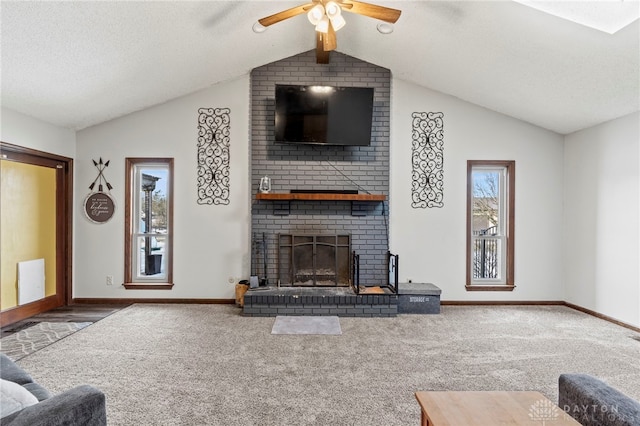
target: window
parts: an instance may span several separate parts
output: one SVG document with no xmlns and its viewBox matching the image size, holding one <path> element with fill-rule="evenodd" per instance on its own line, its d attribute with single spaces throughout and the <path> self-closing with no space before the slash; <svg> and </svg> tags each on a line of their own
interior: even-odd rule
<svg viewBox="0 0 640 426">
<path fill-rule="evenodd" d="M 515 161 L 481 161 L 469 160 L 467 164 L 467 271 L 466 290 L 483 290 L 487 291 L 514 290 L 514 221 Z"/>
<path fill-rule="evenodd" d="M 172 280 L 173 231 L 172 227 L 173 211 L 173 158 L 126 158 L 125 239 L 125 289 L 171 289 L 173 285 Z"/>
</svg>

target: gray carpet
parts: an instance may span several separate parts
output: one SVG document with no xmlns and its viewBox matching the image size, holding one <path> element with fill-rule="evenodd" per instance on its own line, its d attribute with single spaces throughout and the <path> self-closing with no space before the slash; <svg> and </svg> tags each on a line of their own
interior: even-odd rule
<svg viewBox="0 0 640 426">
<path fill-rule="evenodd" d="M 91 322 L 84 322 L 80 323 L 74 322 L 40 322 L 1 339 L 0 340 L 0 351 L 13 360 L 16 361 L 76 332 L 92 324 Z"/>
<path fill-rule="evenodd" d="M 339 318 L 336 316 L 277 316 L 272 329 L 272 334 L 299 335 L 338 335 L 342 334 Z"/>
<path fill-rule="evenodd" d="M 558 374 L 571 371 L 596 375 L 631 396 L 640 400 L 640 344 L 637 333 L 563 306 L 526 307 L 512 306 L 443 306 L 441 315 L 401 315 L 396 318 L 340 318 L 342 336 L 271 335 L 274 318 L 248 318 L 240 316 L 240 309 L 226 305 L 139 305 L 129 307 L 18 361 L 39 382 L 56 393 L 87 382 L 106 392 L 109 425 L 375 425 L 386 426 L 419 424 L 420 412 L 413 393 L 419 390 L 537 390 L 556 402 Z"/>
</svg>

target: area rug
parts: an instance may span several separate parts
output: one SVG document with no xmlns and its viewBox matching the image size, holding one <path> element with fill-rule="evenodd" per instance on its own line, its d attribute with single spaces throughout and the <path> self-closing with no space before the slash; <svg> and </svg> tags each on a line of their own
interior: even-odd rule
<svg viewBox="0 0 640 426">
<path fill-rule="evenodd" d="M 92 322 L 41 322 L 28 328 L 24 329 L 4 338 L 0 339 L 0 351 L 13 360 L 16 361 L 76 332 L 92 324 Z"/>
<path fill-rule="evenodd" d="M 341 335 L 342 332 L 338 316 L 277 316 L 274 323 L 271 334 L 290 335 Z"/>
</svg>

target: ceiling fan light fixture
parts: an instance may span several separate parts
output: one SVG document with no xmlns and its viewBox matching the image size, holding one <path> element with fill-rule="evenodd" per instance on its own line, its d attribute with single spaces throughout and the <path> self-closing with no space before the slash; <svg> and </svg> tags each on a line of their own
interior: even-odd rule
<svg viewBox="0 0 640 426">
<path fill-rule="evenodd" d="M 323 16 L 321 20 L 318 23 L 315 28 L 316 31 L 319 32 L 326 34 L 329 30 L 329 26 L 330 22 L 327 16 Z"/>
<path fill-rule="evenodd" d="M 324 7 L 320 4 L 318 4 L 311 8 L 307 14 L 308 19 L 312 25 L 316 25 L 316 27 L 325 15 L 325 11 Z"/>
<path fill-rule="evenodd" d="M 395 23 L 401 15 L 401 11 L 397 9 L 368 3 L 358 0 L 307 0 L 307 3 L 286 9 L 272 15 L 266 16 L 258 21 L 262 26 L 267 27 L 296 16 L 306 14 L 309 21 L 314 26 L 316 33 L 316 63 L 321 64 L 328 64 L 330 52 L 337 49 L 336 32 L 347 24 L 343 16 L 343 10 L 388 23 Z M 377 28 L 382 34 L 387 34 L 393 31 L 393 25 L 383 26 Z M 262 28 L 256 24 L 253 31 L 261 32 Z"/>
<path fill-rule="evenodd" d="M 337 16 L 341 15 L 341 10 L 339 5 L 334 1 L 330 1 L 325 4 L 325 9 L 327 16 L 331 19 Z"/>
<path fill-rule="evenodd" d="M 337 31 L 346 25 L 346 22 L 344 18 L 341 14 L 339 14 L 333 17 L 329 17 L 332 26 L 335 32 L 336 31 Z"/>
</svg>

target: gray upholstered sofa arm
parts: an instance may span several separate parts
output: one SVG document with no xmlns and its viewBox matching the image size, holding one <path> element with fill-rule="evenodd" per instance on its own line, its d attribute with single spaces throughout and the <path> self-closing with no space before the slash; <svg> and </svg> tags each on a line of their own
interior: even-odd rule
<svg viewBox="0 0 640 426">
<path fill-rule="evenodd" d="M 105 395 L 100 390 L 88 385 L 82 385 L 51 397 L 34 405 L 25 408 L 2 419 L 0 423 L 4 426 L 55 426 L 62 425 L 75 426 L 101 426 L 107 424 Z"/>
<path fill-rule="evenodd" d="M 585 374 L 562 374 L 559 378 L 559 395 L 558 406 L 584 426 L 640 426 L 640 403 L 627 396 L 598 379 Z"/>
</svg>

